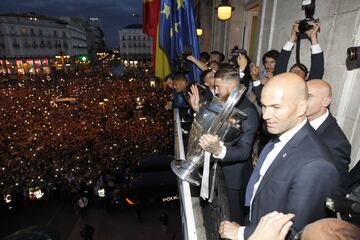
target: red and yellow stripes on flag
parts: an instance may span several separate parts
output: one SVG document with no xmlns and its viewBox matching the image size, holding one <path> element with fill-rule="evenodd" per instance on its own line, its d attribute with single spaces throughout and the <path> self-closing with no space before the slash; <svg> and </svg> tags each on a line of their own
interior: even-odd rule
<svg viewBox="0 0 360 240">
<path fill-rule="evenodd" d="M 152 37 L 156 37 L 157 32 L 157 28 L 159 16 L 160 8 L 160 0 L 144 0 L 143 5 L 143 32 L 147 34 Z"/>
<path fill-rule="evenodd" d="M 155 71 L 155 75 L 158 77 L 163 78 L 170 73 L 170 66 L 167 58 L 165 54 L 159 46 L 158 36 L 159 34 L 159 24 L 160 4 L 160 0 L 144 0 L 143 5 L 143 31 L 147 34 L 153 38 L 152 59 L 152 65 Z"/>
<path fill-rule="evenodd" d="M 155 76 L 160 77 L 158 78 L 163 78 L 171 73 L 170 69 L 170 65 L 167 57 L 163 50 L 159 47 L 159 23 L 158 26 L 157 37 L 155 43 L 156 47 L 155 48 L 155 53 L 154 50 L 153 48 L 153 55 L 155 54 L 155 62 L 153 62 L 155 70 Z"/>
</svg>

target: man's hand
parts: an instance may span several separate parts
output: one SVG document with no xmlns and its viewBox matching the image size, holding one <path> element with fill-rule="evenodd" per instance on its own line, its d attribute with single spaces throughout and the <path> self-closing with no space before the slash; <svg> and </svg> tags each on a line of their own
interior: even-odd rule
<svg viewBox="0 0 360 240">
<path fill-rule="evenodd" d="M 190 90 L 192 91 L 188 92 L 189 97 L 189 101 L 190 105 L 194 111 L 198 111 L 199 109 L 199 101 L 200 103 L 199 91 L 196 85 L 192 85 L 190 88 Z"/>
<path fill-rule="evenodd" d="M 189 55 L 185 58 L 188 60 L 192 62 L 194 62 L 194 58 L 195 60 L 194 56 L 190 55 Z"/>
<path fill-rule="evenodd" d="M 166 110 L 168 110 L 172 109 L 172 103 L 173 102 L 169 101 L 164 105 L 166 106 L 164 106 Z"/>
<path fill-rule="evenodd" d="M 296 215 L 292 214 L 285 214 L 274 211 L 262 217 L 254 232 L 253 233 L 249 238 L 249 240 L 283 240 L 285 239 L 288 232 L 293 223 L 291 220 Z"/>
<path fill-rule="evenodd" d="M 290 42 L 295 43 L 297 39 L 297 34 L 299 31 L 298 26 L 299 28 L 299 21 L 295 21 L 295 22 L 292 27 L 291 34 L 289 40 Z"/>
<path fill-rule="evenodd" d="M 204 150 L 209 152 L 215 155 L 219 155 L 221 153 L 222 147 L 220 143 L 220 141 L 217 136 L 212 135 L 208 134 L 203 134 L 205 135 L 202 135 L 199 141 L 199 144 Z"/>
<path fill-rule="evenodd" d="M 258 80 L 259 76 L 259 67 L 252 63 L 251 65 L 250 63 L 250 76 L 251 74 L 252 81 L 254 81 Z"/>
<path fill-rule="evenodd" d="M 269 72 L 267 72 L 264 78 L 264 79 L 261 80 L 261 82 L 264 86 L 266 84 L 269 79 L 273 77 L 273 73 Z"/>
<path fill-rule="evenodd" d="M 237 240 L 238 238 L 238 231 L 240 227 L 240 225 L 235 222 L 226 221 L 222 221 L 220 224 L 219 229 L 219 233 L 222 239 L 223 238 L 234 240 Z"/>
<path fill-rule="evenodd" d="M 239 70 L 243 72 L 245 69 L 248 63 L 247 59 L 243 54 L 239 54 L 238 59 L 237 57 L 237 62 L 239 66 Z"/>
<path fill-rule="evenodd" d="M 320 30 L 320 23 L 314 21 L 311 21 L 307 23 L 312 26 L 312 28 L 306 32 L 307 35 L 311 42 L 311 45 L 315 45 L 319 43 L 318 42 L 317 34 Z"/>
</svg>

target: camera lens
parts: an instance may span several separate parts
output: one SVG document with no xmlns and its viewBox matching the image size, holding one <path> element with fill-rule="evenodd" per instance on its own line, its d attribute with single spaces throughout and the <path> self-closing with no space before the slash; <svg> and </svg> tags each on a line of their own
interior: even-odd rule
<svg viewBox="0 0 360 240">
<path fill-rule="evenodd" d="M 354 61 L 358 59 L 358 54 L 360 50 L 360 47 L 351 47 L 347 49 L 347 56 L 349 60 Z"/>
</svg>

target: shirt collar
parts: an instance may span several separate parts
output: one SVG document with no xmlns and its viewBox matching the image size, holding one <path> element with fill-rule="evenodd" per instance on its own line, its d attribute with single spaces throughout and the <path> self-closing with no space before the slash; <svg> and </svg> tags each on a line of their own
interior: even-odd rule
<svg viewBox="0 0 360 240">
<path fill-rule="evenodd" d="M 319 117 L 311 121 L 310 120 L 310 124 L 316 131 L 326 119 L 329 115 L 329 112 L 326 108 L 326 113 L 325 113 Z"/>
<path fill-rule="evenodd" d="M 285 132 L 279 136 L 279 139 L 281 143 L 285 145 L 303 126 L 307 123 L 307 119 L 305 118 L 304 120 L 295 127 Z"/>
</svg>

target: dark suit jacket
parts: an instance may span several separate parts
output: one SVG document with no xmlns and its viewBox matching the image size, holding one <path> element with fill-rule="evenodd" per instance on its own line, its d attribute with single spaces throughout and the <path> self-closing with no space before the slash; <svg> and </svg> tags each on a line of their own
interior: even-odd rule
<svg viewBox="0 0 360 240">
<path fill-rule="evenodd" d="M 261 218 L 270 212 L 275 211 L 295 214 L 294 223 L 292 227 L 295 231 L 299 231 L 307 224 L 317 220 L 326 216 L 325 207 L 325 198 L 331 195 L 336 191 L 338 184 L 338 174 L 336 169 L 332 163 L 331 157 L 325 145 L 322 143 L 309 123 L 306 123 L 283 148 L 273 162 L 265 174 L 257 190 L 253 199 L 251 211 L 251 220 L 250 225 L 245 228 L 245 238 L 248 238 L 255 229 Z"/>
<path fill-rule="evenodd" d="M 246 188 L 247 183 L 252 171 L 252 167 L 250 159 L 252 153 L 252 149 L 255 137 L 259 124 L 259 118 L 258 113 L 254 104 L 249 101 L 244 94 L 242 98 L 236 106 L 239 110 L 245 113 L 247 117 L 242 124 L 242 132 L 238 138 L 231 142 L 225 143 L 227 150 L 225 157 L 220 161 L 224 174 L 227 188 L 236 189 L 240 190 Z"/>
<path fill-rule="evenodd" d="M 333 162 L 338 171 L 340 179 L 339 186 L 339 194 L 344 195 L 350 192 L 349 186 L 351 182 L 349 175 L 349 165 L 351 161 L 350 154 L 351 156 L 351 145 L 343 132 L 337 123 L 335 118 L 330 114 L 329 115 L 316 131 L 316 133 L 319 137 L 327 146 L 332 156 Z"/>
<path fill-rule="evenodd" d="M 323 52 L 315 54 L 311 54 L 311 66 L 308 77 L 307 78 L 308 80 L 315 79 L 322 79 L 324 72 L 324 57 Z M 288 63 L 290 58 L 291 52 L 292 51 L 287 51 L 283 49 L 282 49 L 276 62 L 276 66 L 274 72 L 274 76 L 281 73 L 287 72 Z"/>
</svg>

